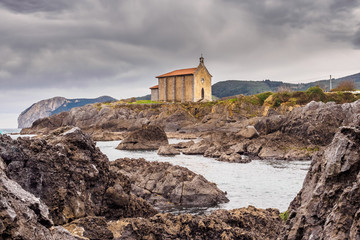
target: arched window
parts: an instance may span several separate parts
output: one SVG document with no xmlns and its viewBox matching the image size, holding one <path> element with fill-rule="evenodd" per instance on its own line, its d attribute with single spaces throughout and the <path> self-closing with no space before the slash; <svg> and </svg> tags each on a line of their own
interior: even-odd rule
<svg viewBox="0 0 360 240">
<path fill-rule="evenodd" d="M 204 99 L 204 88 L 202 88 L 201 91 L 201 99 Z"/>
</svg>

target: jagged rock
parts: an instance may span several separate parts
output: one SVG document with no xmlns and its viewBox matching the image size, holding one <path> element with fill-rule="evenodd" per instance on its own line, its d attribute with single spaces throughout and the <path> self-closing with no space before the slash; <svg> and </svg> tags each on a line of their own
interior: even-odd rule
<svg viewBox="0 0 360 240">
<path fill-rule="evenodd" d="M 229 148 L 229 154 L 234 153 L 236 153 L 243 154 L 247 152 L 247 145 L 250 143 L 242 141 L 244 142 L 241 142 L 234 145 Z"/>
<path fill-rule="evenodd" d="M 276 238 L 280 232 L 282 221 L 279 216 L 279 211 L 275 209 L 257 209 L 250 206 L 247 208 L 243 208 L 231 210 L 217 210 L 206 216 L 198 216 L 187 214 L 180 215 L 164 214 L 158 214 L 150 218 L 132 218 L 122 219 L 115 221 L 108 221 L 107 227 L 112 233 L 115 239 L 126 239 L 130 240 L 143 239 L 220 239 L 228 240 L 233 239 L 252 239 L 271 240 Z M 72 229 L 81 229 L 78 237 L 89 236 L 99 236 L 104 230 L 99 228 L 99 234 L 95 234 L 97 230 L 89 228 L 94 220 L 87 218 L 82 221 L 78 221 L 72 225 Z M 103 223 L 104 228 L 106 227 Z"/>
<path fill-rule="evenodd" d="M 318 154 L 313 158 L 312 163 L 301 190 L 289 206 L 289 218 L 284 229 L 278 239 L 360 239 L 360 188 L 360 129 L 357 127 L 343 127 L 335 136 L 331 143 L 323 152 Z"/>
<path fill-rule="evenodd" d="M 206 150 L 204 154 L 204 157 L 218 158 L 219 157 L 223 154 L 223 150 L 222 147 L 214 146 L 212 146 Z"/>
<path fill-rule="evenodd" d="M 172 146 L 168 145 L 164 146 L 160 146 L 157 153 L 159 155 L 179 155 L 180 153 L 180 151 L 176 149 Z"/>
<path fill-rule="evenodd" d="M 203 155 L 210 146 L 211 144 L 207 141 L 203 140 L 199 142 L 194 144 L 191 146 L 183 150 L 182 149 L 183 154 L 192 155 Z"/>
<path fill-rule="evenodd" d="M 117 174 L 110 172 L 108 159 L 96 146 L 89 136 L 82 133 L 79 128 L 63 128 L 55 131 L 45 138 L 36 139 L 20 138 L 13 140 L 7 136 L 0 136 L 0 156 L 7 165 L 7 173 L 10 178 L 18 183 L 26 190 L 43 200 L 50 209 L 50 215 L 55 224 L 63 224 L 78 218 L 89 216 L 104 216 L 110 218 L 137 216 L 149 216 L 156 212 L 147 202 L 130 194 L 131 186 L 128 178 L 122 174 Z"/>
<path fill-rule="evenodd" d="M 217 188 L 216 184 L 209 182 L 202 176 L 194 173 L 186 168 L 178 166 L 174 166 L 168 163 L 154 162 L 148 162 L 143 159 L 119 159 L 111 162 L 111 172 L 120 173 L 128 176 L 132 182 L 132 192 L 136 195 L 145 199 L 155 206 L 160 208 L 176 206 L 185 206 L 189 207 L 200 206 L 205 207 L 214 206 L 220 203 L 228 202 L 224 192 L 223 192 Z"/>
<path fill-rule="evenodd" d="M 129 134 L 117 147 L 117 149 L 122 150 L 157 150 L 160 146 L 164 145 L 168 145 L 168 140 L 166 134 L 162 128 L 158 126 L 145 126 L 140 129 L 134 131 Z"/>
<path fill-rule="evenodd" d="M 52 228 L 53 223 L 50 217 L 48 208 L 43 201 L 26 191 L 17 183 L 7 177 L 4 171 L 6 169 L 5 164 L 0 157 L 0 160 L 2 167 L 0 171 L 0 239 L 28 239 L 51 240 L 59 239 L 58 236 L 63 236 L 70 240 L 77 238 L 71 236 L 66 230 L 61 227 Z"/>
<path fill-rule="evenodd" d="M 247 156 L 243 156 L 237 153 L 233 153 L 229 155 L 228 155 L 225 153 L 223 153 L 217 160 L 219 161 L 235 163 L 247 163 L 251 162 L 251 159 L 248 157 Z"/>
<path fill-rule="evenodd" d="M 240 131 L 238 134 L 243 137 L 248 139 L 252 139 L 258 137 L 259 135 L 259 134 L 255 127 L 253 126 L 246 126 L 246 128 Z"/>
</svg>

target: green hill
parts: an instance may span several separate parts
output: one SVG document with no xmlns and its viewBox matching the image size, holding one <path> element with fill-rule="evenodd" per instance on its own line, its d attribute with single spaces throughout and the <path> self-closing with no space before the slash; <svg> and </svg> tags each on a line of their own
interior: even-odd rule
<svg viewBox="0 0 360 240">
<path fill-rule="evenodd" d="M 306 83 L 292 84 L 294 83 L 287 83 L 279 81 L 273 81 L 269 80 L 259 81 L 237 80 L 228 80 L 215 83 L 212 87 L 212 94 L 215 96 L 220 98 L 242 94 L 245 95 L 252 95 L 268 91 L 275 92 L 280 88 L 288 88 L 294 91 L 304 91 L 313 86 L 319 86 L 326 91 L 329 91 L 329 80 L 319 80 L 314 82 Z M 356 89 L 360 89 L 360 73 L 355 74 L 332 80 L 332 87 L 335 88 L 341 81 L 348 80 L 354 81 Z"/>
</svg>

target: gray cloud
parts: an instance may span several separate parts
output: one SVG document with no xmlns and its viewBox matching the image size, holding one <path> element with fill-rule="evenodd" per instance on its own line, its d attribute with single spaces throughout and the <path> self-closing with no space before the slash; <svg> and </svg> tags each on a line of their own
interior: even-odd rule
<svg viewBox="0 0 360 240">
<path fill-rule="evenodd" d="M 50 12 L 54 11 L 55 12 L 66 9 L 67 8 L 71 6 L 71 1 L 61 0 L 52 1 L 52 0 L 49 1 L 45 0 L 0 0 L 0 4 L 5 7 L 12 11 L 22 13 L 44 12 Z"/>
<path fill-rule="evenodd" d="M 0 91 L 22 89 L 56 89 L 58 94 L 65 95 L 68 88 L 81 89 L 86 88 L 93 93 L 109 85 L 118 89 L 118 94 L 125 97 L 149 93 L 147 87 L 155 83 L 154 76 L 173 69 L 196 66 L 200 53 L 204 53 L 209 69 L 214 76 L 214 81 L 232 79 L 251 79 L 258 80 L 269 78 L 274 80 L 293 81 L 307 80 L 309 76 L 316 77 L 322 72 L 340 68 L 349 69 L 354 60 L 348 55 L 353 48 L 360 45 L 360 36 L 359 32 L 360 14 L 359 0 L 304 0 L 300 1 L 278 0 L 221 0 L 200 0 L 194 1 L 154 0 L 150 1 L 138 0 L 109 0 L 105 1 L 93 0 L 52 0 L 0 0 L 0 14 L 2 18 L 0 25 Z M 341 52 L 347 52 L 349 63 L 341 57 Z M 334 59 L 339 58 L 340 63 L 328 61 L 330 56 Z M 132 91 L 127 90 L 124 86 L 128 86 Z"/>
</svg>

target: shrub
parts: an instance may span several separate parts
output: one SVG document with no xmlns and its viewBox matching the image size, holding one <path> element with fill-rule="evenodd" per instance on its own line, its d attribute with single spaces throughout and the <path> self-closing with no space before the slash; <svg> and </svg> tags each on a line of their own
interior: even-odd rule
<svg viewBox="0 0 360 240">
<path fill-rule="evenodd" d="M 345 81 L 340 82 L 338 86 L 335 88 L 330 90 L 333 91 L 352 91 L 356 90 L 354 81 L 349 80 L 345 80 Z"/>
<path fill-rule="evenodd" d="M 280 213 L 279 217 L 280 215 L 280 217 L 283 221 L 287 221 L 287 220 L 289 217 L 289 212 L 287 211 Z"/>
<path fill-rule="evenodd" d="M 256 97 L 259 98 L 261 106 L 262 105 L 263 105 L 266 99 L 271 95 L 272 95 L 272 92 L 265 92 L 263 93 L 257 94 Z"/>
<path fill-rule="evenodd" d="M 315 87 L 310 87 L 306 92 L 306 93 L 310 102 L 312 100 L 317 101 L 325 101 L 326 97 L 326 96 L 322 89 L 318 86 L 313 86 Z"/>
</svg>

